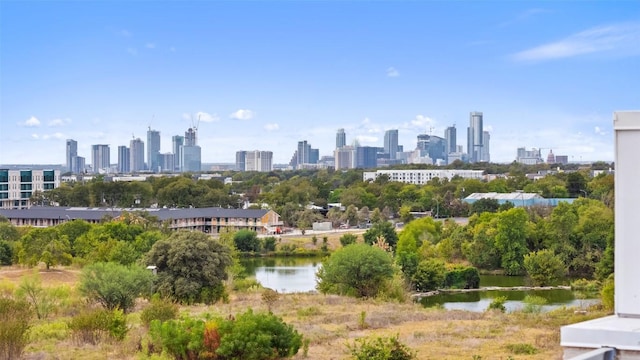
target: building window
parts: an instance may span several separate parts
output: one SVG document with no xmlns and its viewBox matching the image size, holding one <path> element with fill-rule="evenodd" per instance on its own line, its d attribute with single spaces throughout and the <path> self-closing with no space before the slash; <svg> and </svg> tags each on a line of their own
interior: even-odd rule
<svg viewBox="0 0 640 360">
<path fill-rule="evenodd" d="M 31 183 L 32 181 L 32 171 L 28 170 L 23 170 L 25 171 L 20 171 L 20 182 L 23 183 Z"/>
</svg>

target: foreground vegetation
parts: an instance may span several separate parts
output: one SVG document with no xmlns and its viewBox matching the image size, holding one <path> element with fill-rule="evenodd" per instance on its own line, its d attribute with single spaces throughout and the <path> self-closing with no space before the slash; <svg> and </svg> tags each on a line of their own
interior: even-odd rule
<svg viewBox="0 0 640 360">
<path fill-rule="evenodd" d="M 259 314 L 271 313 L 292 327 L 301 337 L 300 348 L 293 359 L 357 359 L 351 352 L 354 347 L 362 349 L 362 341 L 375 346 L 378 337 L 385 339 L 384 344 L 393 343 L 393 337 L 417 354 L 417 358 L 474 359 L 518 358 L 527 353 L 527 359 L 560 358 L 559 326 L 605 315 L 605 310 L 591 309 L 585 314 L 562 308 L 548 313 L 525 312 L 505 313 L 494 311 L 479 313 L 422 308 L 419 304 L 390 302 L 333 295 L 309 294 L 279 294 L 274 301 L 266 302 L 263 289 L 255 287 L 230 292 L 228 302 L 208 306 L 200 304 L 179 306 L 164 302 L 169 308 L 176 306 L 176 317 L 207 321 L 237 317 L 250 309 Z M 80 272 L 72 268 L 40 270 L 38 274 L 45 289 L 63 296 L 52 296 L 53 306 L 45 319 L 32 317 L 26 339 L 25 358 L 56 359 L 101 359 L 108 358 L 131 359 L 173 359 L 169 353 L 149 352 L 149 344 L 153 343 L 149 325 L 156 318 L 173 310 L 157 310 L 156 314 L 148 315 L 153 301 L 138 299 L 132 311 L 124 315 L 126 324 L 125 335 L 118 340 L 118 322 L 110 326 L 116 335 L 109 335 L 109 329 L 93 341 L 84 341 L 72 324 L 83 312 L 84 302 L 76 289 Z M 0 271 L 0 286 L 4 296 L 15 295 L 26 277 L 32 276 L 32 270 L 17 268 L 5 268 Z"/>
</svg>

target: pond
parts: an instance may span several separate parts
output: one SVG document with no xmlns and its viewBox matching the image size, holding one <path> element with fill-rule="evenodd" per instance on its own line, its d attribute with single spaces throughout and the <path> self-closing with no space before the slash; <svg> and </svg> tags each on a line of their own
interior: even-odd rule
<svg viewBox="0 0 640 360">
<path fill-rule="evenodd" d="M 596 299 L 588 298 L 568 290 L 490 290 L 459 293 L 449 293 L 423 298 L 419 301 L 426 307 L 439 306 L 452 310 L 456 309 L 472 311 L 485 311 L 493 299 L 499 296 L 504 296 L 508 299 L 505 303 L 506 311 L 514 311 L 520 309 L 524 306 L 522 300 L 528 295 L 540 296 L 547 300 L 547 304 L 542 307 L 543 311 L 562 306 L 568 306 L 585 307 L 599 301 Z M 245 268 L 248 275 L 254 277 L 265 287 L 273 289 L 283 293 L 306 292 L 315 291 L 316 283 L 316 273 L 321 265 L 322 258 L 288 258 L 260 258 L 242 259 L 241 263 Z M 505 287 L 523 286 L 527 285 L 524 277 L 493 275 L 481 275 L 480 280 L 480 287 L 492 286 Z"/>
</svg>

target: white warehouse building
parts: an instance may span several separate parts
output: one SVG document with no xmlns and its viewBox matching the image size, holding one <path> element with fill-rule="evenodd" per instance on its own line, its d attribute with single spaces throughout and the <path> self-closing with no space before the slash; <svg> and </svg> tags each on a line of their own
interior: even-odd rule
<svg viewBox="0 0 640 360">
<path fill-rule="evenodd" d="M 475 179 L 482 180 L 484 171 L 482 170 L 462 170 L 440 169 L 428 169 L 424 170 L 378 170 L 374 172 L 363 172 L 363 181 L 371 181 L 376 180 L 380 175 L 387 175 L 390 181 L 407 183 L 419 185 L 423 185 L 435 178 L 443 179 L 445 178 L 449 180 L 456 176 L 467 179 Z"/>
</svg>

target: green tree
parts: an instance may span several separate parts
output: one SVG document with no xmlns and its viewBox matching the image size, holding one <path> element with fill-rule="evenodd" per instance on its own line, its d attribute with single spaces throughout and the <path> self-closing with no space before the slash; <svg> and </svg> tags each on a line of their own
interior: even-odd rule
<svg viewBox="0 0 640 360">
<path fill-rule="evenodd" d="M 524 256 L 524 267 L 534 286 L 553 285 L 565 275 L 566 271 L 564 264 L 561 259 L 550 250 L 549 249 L 546 249 L 532 252 Z"/>
<path fill-rule="evenodd" d="M 416 290 L 422 292 L 434 290 L 444 287 L 447 272 L 444 261 L 436 259 L 429 259 L 421 261 L 412 277 L 412 283 Z"/>
<path fill-rule="evenodd" d="M 182 302 L 189 303 L 199 302 L 210 303 L 217 301 L 224 296 L 224 287 L 223 282 L 227 277 L 227 268 L 233 264 L 230 248 L 212 239 L 205 233 L 180 231 L 173 234 L 167 239 L 156 242 L 146 257 L 146 263 L 157 267 L 157 276 L 154 286 L 155 291 L 160 293 L 164 297 L 170 297 Z"/>
<path fill-rule="evenodd" d="M 84 268 L 81 275 L 79 289 L 82 294 L 91 300 L 96 301 L 109 310 L 119 309 L 127 313 L 134 305 L 135 299 L 140 296 L 148 295 L 151 289 L 153 281 L 153 274 L 149 271 L 138 266 L 126 266 L 114 263 L 94 263 Z"/>
<path fill-rule="evenodd" d="M 363 235 L 364 239 L 367 244 L 371 245 L 377 241 L 379 237 L 383 237 L 387 244 L 394 249 L 398 241 L 398 236 L 395 230 L 394 225 L 387 221 L 376 223 L 369 229 Z"/>
<path fill-rule="evenodd" d="M 337 250 L 325 261 L 318 273 L 318 289 L 323 293 L 345 294 L 357 297 L 372 297 L 376 296 L 386 280 L 392 279 L 394 271 L 391 257 L 381 249 L 364 244 L 353 244 Z"/>
<path fill-rule="evenodd" d="M 339 238 L 340 242 L 343 247 L 353 244 L 357 242 L 357 235 L 348 233 L 343 235 Z"/>
<path fill-rule="evenodd" d="M 259 252 L 261 246 L 260 241 L 255 231 L 247 230 L 243 229 L 238 231 L 234 234 L 234 242 L 237 249 L 242 252 Z"/>
<path fill-rule="evenodd" d="M 484 212 L 497 212 L 500 206 L 496 199 L 481 198 L 471 204 L 471 213 L 480 214 Z"/>
<path fill-rule="evenodd" d="M 18 246 L 18 258 L 20 263 L 33 267 L 41 262 L 45 263 L 47 270 L 52 266 L 61 265 L 67 265 L 71 264 L 72 259 L 69 242 L 67 237 L 58 233 L 56 228 L 36 228 L 32 229 L 20 239 Z"/>
<path fill-rule="evenodd" d="M 436 243 L 436 239 L 440 236 L 440 224 L 435 222 L 432 218 L 426 217 L 425 218 L 417 219 L 406 225 L 400 233 L 398 237 L 397 247 L 395 252 L 396 256 L 396 261 L 407 279 L 411 279 L 417 268 L 420 258 L 418 254 L 418 249 L 422 246 L 423 242 Z"/>
<path fill-rule="evenodd" d="M 498 214 L 498 219 L 496 228 L 495 245 L 501 256 L 501 265 L 507 275 L 518 275 L 522 273 L 524 255 L 528 253 L 527 244 L 527 228 L 528 216 L 525 210 L 521 208 L 514 208 Z"/>
<path fill-rule="evenodd" d="M 13 247 L 8 241 L 0 240 L 0 265 L 11 265 L 13 261 Z"/>
</svg>

